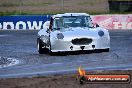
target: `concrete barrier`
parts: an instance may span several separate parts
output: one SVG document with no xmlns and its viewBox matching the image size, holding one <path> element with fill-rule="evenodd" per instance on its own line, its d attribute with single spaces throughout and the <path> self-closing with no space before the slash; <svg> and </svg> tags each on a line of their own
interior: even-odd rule
<svg viewBox="0 0 132 88">
<path fill-rule="evenodd" d="M 50 16 L 48 15 L 41 15 L 43 16 L 39 15 L 29 16 L 31 15 L 27 16 L 0 16 L 0 29 L 3 30 L 38 30 L 43 29 L 44 23 L 46 21 L 50 19 Z"/>
<path fill-rule="evenodd" d="M 3 30 L 39 30 L 44 28 L 44 22 L 50 19 L 50 15 L 45 15 L 39 16 L 41 15 L 37 15 L 33 16 L 0 16 L 0 29 Z M 132 14 L 127 14 L 129 15 L 93 15 L 91 16 L 92 18 L 93 23 L 97 23 L 98 24 L 102 27 L 103 27 L 107 29 L 132 29 Z"/>
<path fill-rule="evenodd" d="M 129 15 L 95 15 L 92 17 L 93 23 L 97 23 L 102 27 L 106 28 L 107 29 L 132 29 L 132 14 L 127 14 Z"/>
</svg>

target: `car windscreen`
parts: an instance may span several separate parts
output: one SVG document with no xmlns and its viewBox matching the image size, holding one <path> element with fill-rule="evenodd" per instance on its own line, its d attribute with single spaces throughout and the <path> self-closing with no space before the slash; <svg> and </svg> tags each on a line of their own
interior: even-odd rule
<svg viewBox="0 0 132 88">
<path fill-rule="evenodd" d="M 53 27 L 54 29 L 58 29 L 72 27 L 86 27 L 90 28 L 93 27 L 93 24 L 92 24 L 90 16 L 64 16 L 62 17 L 58 17 L 54 19 Z"/>
</svg>

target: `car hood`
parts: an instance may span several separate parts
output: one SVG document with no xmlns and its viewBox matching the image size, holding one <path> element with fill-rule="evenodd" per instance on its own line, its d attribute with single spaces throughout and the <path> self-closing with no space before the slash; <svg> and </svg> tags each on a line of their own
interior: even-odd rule
<svg viewBox="0 0 132 88">
<path fill-rule="evenodd" d="M 62 31 L 57 31 L 51 32 L 51 37 L 55 37 L 58 38 L 56 37 L 58 33 L 62 33 L 64 36 L 65 41 L 66 40 L 78 38 L 91 38 L 98 37 L 98 30 L 94 28 L 84 28 L 79 27 L 75 28 L 67 28 L 60 30 Z"/>
</svg>

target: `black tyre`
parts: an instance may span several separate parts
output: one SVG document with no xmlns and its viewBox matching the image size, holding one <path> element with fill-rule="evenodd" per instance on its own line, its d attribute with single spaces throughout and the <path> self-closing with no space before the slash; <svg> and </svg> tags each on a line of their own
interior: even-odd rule
<svg viewBox="0 0 132 88">
<path fill-rule="evenodd" d="M 37 45 L 39 54 L 45 54 L 49 52 L 49 49 L 45 47 L 40 39 L 38 37 L 37 41 Z"/>
<path fill-rule="evenodd" d="M 105 49 L 104 48 L 103 52 L 109 52 L 109 48 Z"/>
<path fill-rule="evenodd" d="M 49 53 L 52 57 L 54 54 L 51 50 L 51 45 L 50 43 L 49 49 Z"/>
<path fill-rule="evenodd" d="M 43 47 L 42 49 L 43 45 L 40 39 L 38 37 L 37 42 L 37 46 L 39 54 L 43 54 Z"/>
<path fill-rule="evenodd" d="M 56 55 L 56 52 L 52 52 L 51 50 L 52 46 L 51 48 L 51 42 L 49 45 L 49 55 L 54 56 Z"/>
</svg>

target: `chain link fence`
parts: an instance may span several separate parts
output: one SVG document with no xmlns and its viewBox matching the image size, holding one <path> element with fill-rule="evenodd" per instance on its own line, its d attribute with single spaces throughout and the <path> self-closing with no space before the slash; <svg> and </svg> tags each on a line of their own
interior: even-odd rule
<svg viewBox="0 0 132 88">
<path fill-rule="evenodd" d="M 0 14 L 4 13 L 21 14 L 46 14 L 50 13 L 50 14 L 66 12 L 83 12 L 100 13 L 105 13 L 109 11 L 108 5 L 108 1 L 106 0 L 0 0 Z"/>
<path fill-rule="evenodd" d="M 132 0 L 109 0 L 109 6 L 110 12 L 132 12 Z"/>
<path fill-rule="evenodd" d="M 126 8 L 128 11 L 132 11 L 130 10 L 129 10 L 132 5 L 132 4 L 128 5 L 130 4 L 126 4 L 120 3 L 119 5 L 119 1 L 117 2 L 112 2 L 116 0 L 0 0 L 0 15 L 11 14 L 11 15 L 20 14 L 53 14 L 67 12 L 84 12 L 92 14 L 101 13 L 109 13 L 111 11 L 126 11 Z M 110 7 L 110 11 L 109 9 Z"/>
</svg>

